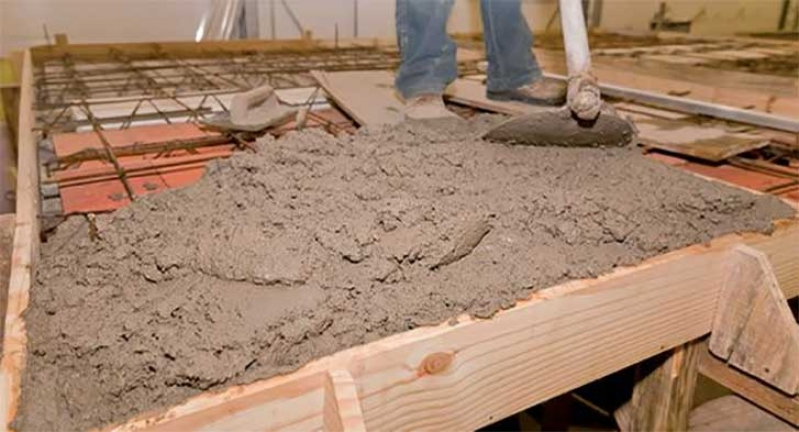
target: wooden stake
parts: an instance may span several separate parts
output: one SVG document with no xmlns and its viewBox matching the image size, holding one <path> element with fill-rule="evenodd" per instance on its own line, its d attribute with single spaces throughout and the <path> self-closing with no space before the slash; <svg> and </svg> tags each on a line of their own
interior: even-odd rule
<svg viewBox="0 0 799 432">
<path fill-rule="evenodd" d="M 323 428 L 325 432 L 360 432 L 366 430 L 355 383 L 349 372 L 342 369 L 328 371 L 325 383 L 325 390 L 323 414 Z"/>
<path fill-rule="evenodd" d="M 648 430 L 653 431 L 687 431 L 690 411 L 692 407 L 697 375 L 697 359 L 700 343 L 695 341 L 674 349 L 664 362 L 658 366 L 636 384 L 631 400 L 616 411 L 615 416 L 621 430 L 628 431 Z M 638 367 L 640 372 L 647 367 L 646 363 Z"/>
<path fill-rule="evenodd" d="M 799 388 L 799 329 L 778 283 L 768 258 L 761 252 L 746 246 L 739 246 L 734 251 L 720 295 L 710 339 L 709 348 L 712 353 L 733 366 L 770 384 L 791 396 L 796 395 Z"/>
</svg>

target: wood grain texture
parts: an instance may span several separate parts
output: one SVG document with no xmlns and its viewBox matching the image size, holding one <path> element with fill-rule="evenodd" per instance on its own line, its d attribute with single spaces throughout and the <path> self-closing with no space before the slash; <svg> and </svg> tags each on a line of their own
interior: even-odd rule
<svg viewBox="0 0 799 432">
<path fill-rule="evenodd" d="M 27 339 L 23 314 L 28 305 L 32 268 L 38 248 L 38 213 L 39 203 L 37 155 L 37 143 L 33 131 L 35 121 L 33 110 L 33 74 L 30 51 L 24 53 L 21 81 L 20 106 L 18 122 L 18 171 L 16 205 L 16 216 L 10 277 L 9 282 L 3 344 L 3 356 L 0 365 L 0 424 L 7 425 L 16 415 L 20 392 L 22 368 L 24 367 Z"/>
<path fill-rule="evenodd" d="M 404 120 L 404 105 L 395 94 L 393 73 L 386 71 L 377 71 L 352 71 L 334 72 L 312 71 L 311 74 L 337 105 L 355 120 L 359 125 L 367 127 L 376 127 L 397 124 Z"/>
<path fill-rule="evenodd" d="M 676 348 L 664 359 L 649 359 L 659 362 L 653 370 L 646 362 L 638 366 L 639 372 L 645 371 L 646 373 L 635 386 L 631 400 L 614 413 L 621 431 L 683 431 L 687 429 L 697 381 L 697 361 L 700 350 L 705 346 L 696 340 Z"/>
<path fill-rule="evenodd" d="M 763 380 L 790 395 L 796 395 L 799 388 L 799 328 L 781 290 L 767 257 L 762 253 L 750 247 L 742 246 L 734 248 L 720 296 L 709 344 L 710 351 L 737 368 Z"/>
<path fill-rule="evenodd" d="M 710 125 L 698 125 L 689 121 L 672 120 L 653 118 L 644 118 L 634 121 L 642 143 L 647 146 L 712 162 L 720 162 L 730 157 L 769 145 L 769 138 L 764 134 L 759 134 L 755 132 L 729 132 L 722 124 Z"/>
<path fill-rule="evenodd" d="M 795 428 L 740 398 L 732 395 L 722 397 L 708 402 L 696 408 L 692 413 L 688 431 L 706 431 L 710 432 L 723 431 L 795 431 Z"/>
<path fill-rule="evenodd" d="M 10 213 L 0 215 L 0 287 L 7 287 L 9 283 L 11 268 L 13 248 L 14 230 L 16 222 L 15 214 Z M 5 317 L 7 305 L 7 290 L 0 288 L 0 316 Z M 5 321 L 0 321 L 0 340 L 2 340 Z"/>
<path fill-rule="evenodd" d="M 515 101 L 497 101 L 486 98 L 486 86 L 480 81 L 460 78 L 456 80 L 445 89 L 444 96 L 448 101 L 477 108 L 488 111 L 511 115 L 524 114 L 541 110 L 543 108 Z"/>
<path fill-rule="evenodd" d="M 327 432 L 362 432 L 366 430 L 355 383 L 348 371 L 340 369 L 328 371 L 325 382 L 325 397 L 323 411 L 323 429 Z"/>
<path fill-rule="evenodd" d="M 114 430 L 259 429 L 305 430 L 322 428 L 324 421 L 324 386 L 328 370 L 349 369 L 359 398 L 365 424 L 368 430 L 475 429 L 650 357 L 706 335 L 711 327 L 730 249 L 743 242 L 771 256 L 777 276 L 786 292 L 799 293 L 799 269 L 795 264 L 799 256 L 795 246 L 799 240 L 799 220 L 780 222 L 774 235 L 729 235 L 705 245 L 698 245 L 657 257 L 633 268 L 624 268 L 596 279 L 576 281 L 538 291 L 533 297 L 487 321 L 459 316 L 458 323 L 416 329 L 314 361 L 295 373 L 196 397 L 165 412 L 143 416 L 119 426 Z"/>
<path fill-rule="evenodd" d="M 791 397 L 742 372 L 736 370 L 714 356 L 706 348 L 701 351 L 698 365 L 699 373 L 713 380 L 763 409 L 768 411 L 785 421 L 799 427 L 799 397 Z"/>
</svg>

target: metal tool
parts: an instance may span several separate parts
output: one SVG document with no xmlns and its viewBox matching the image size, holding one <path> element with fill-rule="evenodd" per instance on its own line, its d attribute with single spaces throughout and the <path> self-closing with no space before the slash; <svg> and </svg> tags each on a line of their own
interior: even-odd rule
<svg viewBox="0 0 799 432">
<path fill-rule="evenodd" d="M 539 146 L 568 146 L 572 147 L 613 146 L 623 146 L 629 144 L 635 136 L 635 129 L 630 121 L 620 118 L 611 106 L 602 102 L 599 87 L 591 68 L 591 59 L 581 0 L 559 0 L 562 29 L 568 71 L 567 104 L 562 107 L 542 108 L 503 123 L 483 135 L 487 140 Z"/>
</svg>

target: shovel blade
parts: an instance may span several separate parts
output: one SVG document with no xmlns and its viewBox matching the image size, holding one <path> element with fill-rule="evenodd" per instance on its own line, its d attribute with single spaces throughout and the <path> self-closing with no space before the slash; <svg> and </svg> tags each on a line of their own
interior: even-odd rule
<svg viewBox="0 0 799 432">
<path fill-rule="evenodd" d="M 548 109 L 539 111 L 514 118 L 503 123 L 484 134 L 483 138 L 489 141 L 523 145 L 544 146 L 579 147 L 622 147 L 631 144 L 636 136 L 635 128 L 631 122 L 618 116 L 611 105 L 603 104 L 599 116 L 594 121 L 586 121 L 576 118 L 567 107 Z"/>
</svg>

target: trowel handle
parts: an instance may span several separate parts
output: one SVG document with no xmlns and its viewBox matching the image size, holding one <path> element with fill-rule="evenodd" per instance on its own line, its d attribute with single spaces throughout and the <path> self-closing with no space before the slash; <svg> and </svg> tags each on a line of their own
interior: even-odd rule
<svg viewBox="0 0 799 432">
<path fill-rule="evenodd" d="M 576 116 L 585 120 L 591 120 L 596 118 L 601 107 L 601 97 L 596 80 L 591 70 L 591 59 L 586 28 L 581 0 L 559 0 L 561 23 L 567 62 L 567 67 L 569 78 L 569 85 L 567 99 L 569 107 Z"/>
</svg>

